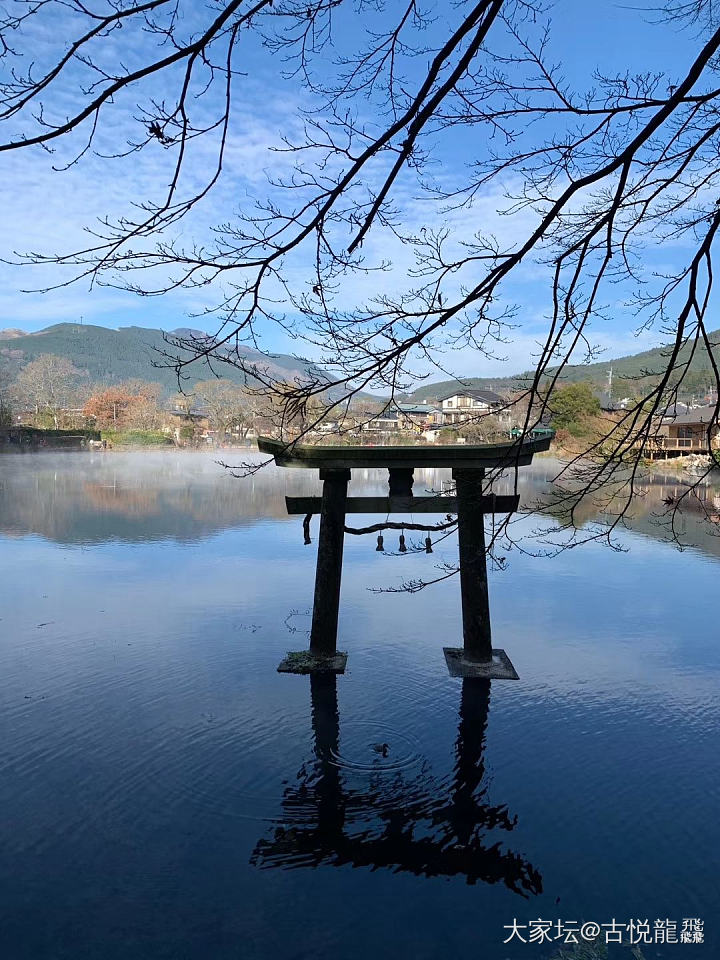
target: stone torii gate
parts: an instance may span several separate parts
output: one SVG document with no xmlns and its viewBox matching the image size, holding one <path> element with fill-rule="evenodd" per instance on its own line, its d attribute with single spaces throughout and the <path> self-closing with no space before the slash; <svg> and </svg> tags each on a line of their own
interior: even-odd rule
<svg viewBox="0 0 720 960">
<path fill-rule="evenodd" d="M 290 653 L 277 669 L 281 672 L 312 673 L 320 670 L 343 674 L 348 654 L 337 651 L 337 633 L 346 514 L 378 513 L 457 514 L 463 626 L 463 648 L 443 648 L 451 676 L 517 680 L 517 673 L 505 651 L 492 647 L 487 574 L 484 518 L 486 514 L 515 512 L 520 497 L 513 495 L 482 494 L 486 469 L 511 468 L 530 464 L 534 453 L 548 449 L 553 435 L 535 439 L 496 444 L 456 446 L 402 446 L 352 447 L 305 446 L 258 437 L 259 451 L 272 454 L 279 467 L 317 469 L 323 484 L 322 497 L 285 497 L 289 515 L 320 515 L 320 524 L 311 633 L 309 651 Z M 451 468 L 457 491 L 454 496 L 412 496 L 414 468 Z M 352 469 L 385 468 L 390 472 L 388 497 L 348 497 L 347 489 Z"/>
</svg>

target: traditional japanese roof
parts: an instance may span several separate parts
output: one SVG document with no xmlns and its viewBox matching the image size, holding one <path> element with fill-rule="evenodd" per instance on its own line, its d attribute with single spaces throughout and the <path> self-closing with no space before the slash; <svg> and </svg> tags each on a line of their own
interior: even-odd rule
<svg viewBox="0 0 720 960">
<path fill-rule="evenodd" d="M 455 396 L 462 396 L 474 399 L 478 399 L 490 404 L 500 404 L 505 402 L 504 398 L 498 394 L 490 390 L 478 389 L 470 389 L 460 388 L 446 394 L 439 398 L 440 402 Z"/>
<path fill-rule="evenodd" d="M 689 410 L 681 414 L 665 414 L 671 424 L 687 425 L 700 424 L 707 424 L 718 421 L 717 411 L 715 405 L 711 405 Z"/>
<path fill-rule="evenodd" d="M 400 412 L 408 415 L 415 414 L 430 414 L 437 412 L 436 408 L 426 404 L 398 403 L 395 406 Z"/>
</svg>

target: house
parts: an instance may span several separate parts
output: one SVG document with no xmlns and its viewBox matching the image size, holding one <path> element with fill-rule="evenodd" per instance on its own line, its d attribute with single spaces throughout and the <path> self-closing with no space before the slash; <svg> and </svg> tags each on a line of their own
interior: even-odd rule
<svg viewBox="0 0 720 960">
<path fill-rule="evenodd" d="M 404 430 L 421 433 L 426 429 L 442 422 L 442 414 L 440 410 L 427 404 L 391 403 L 386 408 L 366 422 L 363 426 L 364 430 L 372 432 L 390 432 L 400 430 Z"/>
<path fill-rule="evenodd" d="M 414 404 L 410 403 L 397 403 L 395 406 L 398 413 L 400 423 L 408 429 L 412 429 L 420 433 L 424 429 L 442 423 L 442 411 L 427 404 L 419 403 Z"/>
<path fill-rule="evenodd" d="M 161 426 L 162 432 L 172 436 L 177 444 L 184 440 L 191 440 L 206 439 L 210 424 L 209 419 L 205 411 L 200 409 L 182 409 L 176 407 L 161 411 Z"/>
<path fill-rule="evenodd" d="M 601 410 L 605 412 L 616 412 L 628 409 L 633 404 L 633 398 L 629 397 L 614 399 L 608 391 L 603 391 L 597 394 Z"/>
<path fill-rule="evenodd" d="M 368 414 L 366 421 L 362 423 L 362 430 L 375 433 L 384 433 L 394 431 L 399 429 L 399 419 L 397 410 L 391 409 L 386 409 L 375 415 Z"/>
<path fill-rule="evenodd" d="M 504 398 L 490 390 L 461 389 L 440 399 L 443 425 L 465 422 L 470 419 L 501 410 L 506 404 Z"/>
<path fill-rule="evenodd" d="M 712 449 L 720 447 L 720 427 L 715 406 L 704 406 L 673 415 L 666 414 L 662 417 L 654 435 L 646 446 L 645 451 L 651 459 L 663 459 L 695 453 L 708 452 L 708 438 Z"/>
</svg>

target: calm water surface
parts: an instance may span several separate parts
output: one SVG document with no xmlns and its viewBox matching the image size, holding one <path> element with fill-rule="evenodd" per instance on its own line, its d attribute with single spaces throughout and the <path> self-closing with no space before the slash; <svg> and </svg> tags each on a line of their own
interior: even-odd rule
<svg viewBox="0 0 720 960">
<path fill-rule="evenodd" d="M 512 923 L 701 918 L 706 923 L 704 946 L 643 946 L 644 957 L 720 956 L 720 844 L 719 707 L 720 539 L 688 525 L 697 546 L 682 553 L 663 541 L 650 516 L 673 488 L 673 480 L 651 482 L 632 530 L 622 534 L 623 554 L 593 545 L 542 560 L 511 552 L 508 571 L 489 574 L 495 643 L 507 650 L 522 678 L 517 682 L 461 681 L 448 677 L 441 647 L 462 642 L 457 578 L 414 596 L 368 590 L 438 573 L 432 565 L 455 559 L 456 541 L 448 538 L 432 555 L 378 555 L 373 538 L 347 537 L 339 645 L 350 653 L 347 674 L 334 680 L 278 675 L 275 668 L 287 650 L 306 647 L 316 546 L 304 547 L 300 519 L 286 517 L 283 494 L 316 492 L 318 479 L 301 471 L 265 471 L 248 480 L 233 480 L 208 454 L 163 454 L 5 455 L 0 460 L 0 952 L 1 960 L 194 960 L 473 956 L 495 960 L 552 956 L 560 944 L 504 943 Z M 383 492 L 386 477 L 369 473 L 352 481 L 351 493 Z M 541 460 L 524 486 L 528 497 L 553 474 Z M 417 471 L 415 491 L 441 485 L 442 471 Z"/>
</svg>

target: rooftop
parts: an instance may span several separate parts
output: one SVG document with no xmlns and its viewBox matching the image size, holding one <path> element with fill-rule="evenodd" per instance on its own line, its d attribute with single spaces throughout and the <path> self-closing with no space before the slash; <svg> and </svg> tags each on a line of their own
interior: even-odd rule
<svg viewBox="0 0 720 960">
<path fill-rule="evenodd" d="M 491 390 L 477 389 L 471 389 L 459 388 L 439 398 L 441 401 L 456 396 L 462 396 L 482 400 L 489 403 L 504 403 L 505 401 L 503 397 Z"/>
<path fill-rule="evenodd" d="M 669 415 L 668 420 L 673 424 L 687 425 L 696 424 L 707 424 L 718 421 L 718 415 L 716 405 L 710 405 L 689 410 L 687 412 L 675 415 Z"/>
</svg>

